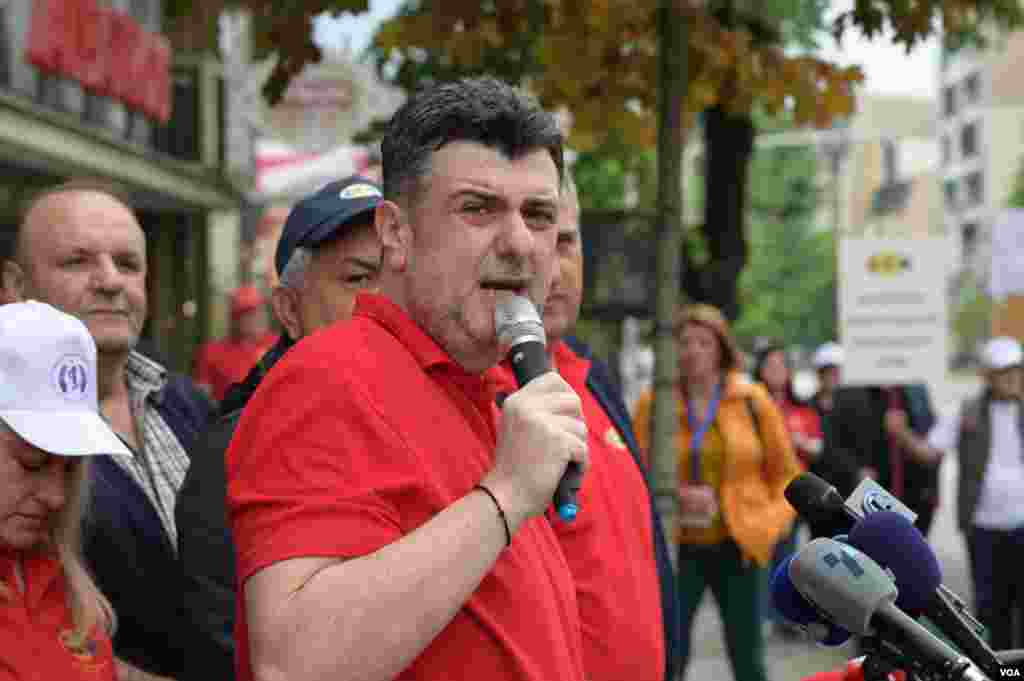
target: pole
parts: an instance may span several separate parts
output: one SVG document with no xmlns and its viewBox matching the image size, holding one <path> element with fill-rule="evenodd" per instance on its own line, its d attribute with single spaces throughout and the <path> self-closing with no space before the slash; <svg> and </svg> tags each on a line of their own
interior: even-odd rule
<svg viewBox="0 0 1024 681">
<path fill-rule="evenodd" d="M 683 114 L 687 88 L 687 27 L 681 0 L 660 0 L 658 14 L 659 56 L 657 237 L 656 270 L 654 399 L 652 414 L 652 460 L 655 501 L 670 542 L 675 537 L 679 511 L 678 484 L 678 454 L 675 443 L 678 426 L 676 412 L 677 352 L 673 323 L 680 296 L 683 236 L 682 211 L 682 159 L 684 144 Z"/>
</svg>

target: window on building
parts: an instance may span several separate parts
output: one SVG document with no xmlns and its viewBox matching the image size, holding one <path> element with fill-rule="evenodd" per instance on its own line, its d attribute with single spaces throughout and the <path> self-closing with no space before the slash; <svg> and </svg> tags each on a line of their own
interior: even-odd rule
<svg viewBox="0 0 1024 681">
<path fill-rule="evenodd" d="M 974 258 L 977 251 L 978 231 L 978 224 L 969 222 L 962 225 L 961 230 L 961 254 L 964 261 Z"/>
<path fill-rule="evenodd" d="M 951 117 L 955 115 L 956 111 L 956 95 L 955 90 L 952 86 L 943 87 L 943 113 L 944 117 Z"/>
<path fill-rule="evenodd" d="M 973 73 L 966 78 L 963 85 L 965 96 L 965 101 L 968 103 L 977 103 L 981 98 L 981 81 L 979 73 Z"/>
<path fill-rule="evenodd" d="M 958 206 L 958 185 L 956 180 L 948 180 L 944 182 L 944 192 L 945 204 L 948 210 L 955 211 Z"/>
<path fill-rule="evenodd" d="M 962 158 L 970 158 L 974 156 L 978 153 L 978 128 L 979 122 L 976 121 L 963 125 L 960 131 L 960 147 Z"/>
<path fill-rule="evenodd" d="M 947 135 L 943 135 L 940 142 L 941 150 L 941 161 L 944 166 L 949 164 L 952 160 L 951 145 L 950 139 Z"/>
<path fill-rule="evenodd" d="M 975 206 L 984 203 L 984 176 L 980 171 L 969 174 L 966 178 L 966 186 L 967 200 L 970 206 Z"/>
</svg>

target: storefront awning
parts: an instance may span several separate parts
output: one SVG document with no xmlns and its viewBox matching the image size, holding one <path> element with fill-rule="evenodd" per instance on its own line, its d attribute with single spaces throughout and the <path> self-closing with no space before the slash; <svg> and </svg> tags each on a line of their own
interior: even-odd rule
<svg viewBox="0 0 1024 681">
<path fill-rule="evenodd" d="M 72 115 L 44 110 L 18 97 L 0 93 L 0 156 L 9 161 L 67 176 L 78 175 L 96 176 L 118 181 L 131 189 L 177 210 L 237 209 L 242 198 L 214 169 L 177 160 L 117 139 L 105 131 L 88 127 L 78 122 Z"/>
</svg>

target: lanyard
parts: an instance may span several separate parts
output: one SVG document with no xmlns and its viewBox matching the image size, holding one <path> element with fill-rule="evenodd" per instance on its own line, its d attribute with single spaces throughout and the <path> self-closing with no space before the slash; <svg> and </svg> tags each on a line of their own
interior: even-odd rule
<svg viewBox="0 0 1024 681">
<path fill-rule="evenodd" d="M 691 401 L 687 399 L 687 415 L 691 437 L 690 447 L 691 477 L 692 482 L 697 483 L 701 480 L 701 446 L 706 435 L 715 420 L 720 401 L 722 385 L 720 381 L 715 387 L 712 398 L 708 405 L 704 419 L 700 424 L 696 424 L 693 406 Z"/>
</svg>

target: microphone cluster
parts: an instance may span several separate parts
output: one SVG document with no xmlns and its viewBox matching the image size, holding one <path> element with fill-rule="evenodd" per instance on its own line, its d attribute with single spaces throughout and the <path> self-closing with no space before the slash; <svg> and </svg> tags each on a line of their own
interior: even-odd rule
<svg viewBox="0 0 1024 681">
<path fill-rule="evenodd" d="M 981 625 L 968 613 L 964 602 L 943 586 L 939 561 L 919 530 L 913 524 L 914 514 L 873 481 L 866 481 L 846 501 L 832 485 L 812 474 L 804 473 L 792 481 L 786 491 L 786 499 L 805 518 L 845 530 L 845 534 L 813 540 L 779 564 L 771 577 L 771 597 L 779 613 L 824 646 L 841 645 L 852 637 L 860 637 L 869 653 L 864 669 L 871 668 L 878 678 L 888 678 L 888 671 L 903 669 L 915 678 L 939 681 L 982 681 L 1021 676 L 1016 666 L 1003 663 L 984 641 Z M 917 620 L 925 616 L 947 640 L 939 638 Z"/>
</svg>

